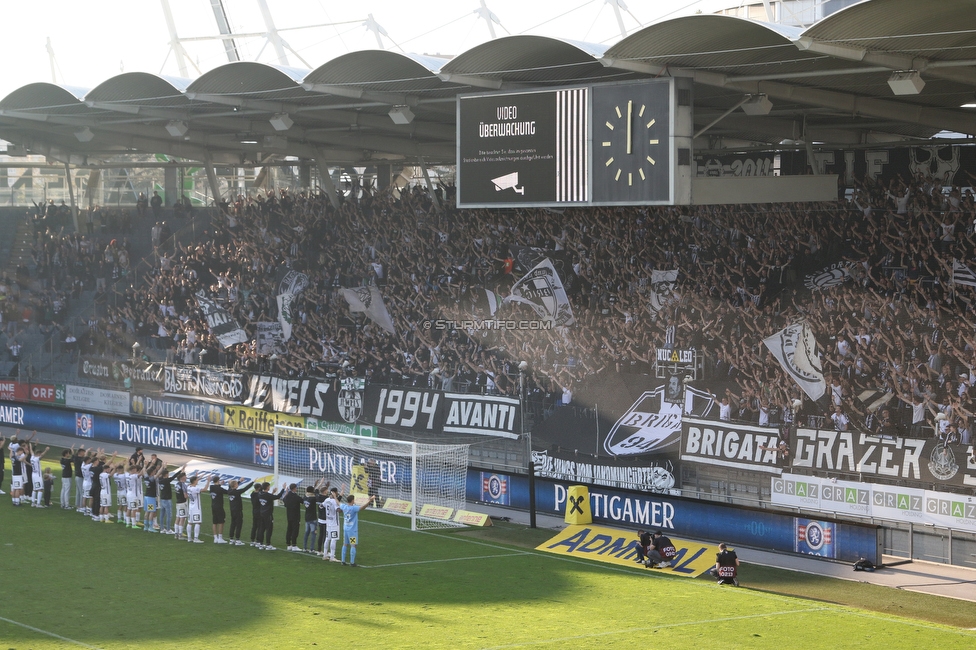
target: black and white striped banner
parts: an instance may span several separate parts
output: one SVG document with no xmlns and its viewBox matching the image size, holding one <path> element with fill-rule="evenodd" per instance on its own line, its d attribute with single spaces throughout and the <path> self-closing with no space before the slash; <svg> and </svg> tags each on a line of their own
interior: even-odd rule
<svg viewBox="0 0 976 650">
<path fill-rule="evenodd" d="M 556 202 L 584 202 L 588 200 L 587 155 L 587 87 L 556 91 Z"/>
</svg>

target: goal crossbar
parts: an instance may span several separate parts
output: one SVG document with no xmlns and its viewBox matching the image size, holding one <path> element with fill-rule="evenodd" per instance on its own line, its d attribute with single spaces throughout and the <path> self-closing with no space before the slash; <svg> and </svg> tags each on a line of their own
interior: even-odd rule
<svg viewBox="0 0 976 650">
<path fill-rule="evenodd" d="M 465 489 L 468 453 L 468 444 L 445 445 L 363 436 L 283 425 L 277 425 L 274 430 L 274 476 L 276 482 L 283 476 L 291 477 L 307 486 L 324 477 L 335 485 L 348 481 L 351 492 L 375 496 L 382 502 L 384 511 L 411 517 L 411 530 L 458 526 L 450 518 L 465 507 Z"/>
</svg>

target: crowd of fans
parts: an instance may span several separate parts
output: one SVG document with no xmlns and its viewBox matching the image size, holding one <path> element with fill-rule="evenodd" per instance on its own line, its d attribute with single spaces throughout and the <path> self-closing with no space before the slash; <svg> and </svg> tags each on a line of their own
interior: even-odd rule
<svg viewBox="0 0 976 650">
<path fill-rule="evenodd" d="M 336 211 L 324 194 L 269 191 L 223 205 L 210 230 L 191 244 L 177 244 L 153 230 L 153 270 L 137 282 L 121 282 L 107 318 L 92 323 L 89 351 L 129 354 L 133 338 L 180 363 L 205 363 L 292 376 L 358 376 L 377 383 L 422 385 L 455 390 L 544 393 L 569 401 L 599 383 L 602 373 L 651 373 L 658 346 L 696 349 L 704 364 L 699 383 L 722 400 L 723 417 L 773 424 L 798 416 L 823 418 L 824 426 L 868 428 L 884 435 L 940 435 L 949 440 L 970 442 L 973 417 L 972 386 L 976 379 L 976 296 L 972 287 L 952 282 L 954 259 L 976 270 L 973 194 L 922 177 L 858 182 L 851 199 L 825 203 L 679 207 L 618 207 L 566 209 L 459 210 L 448 187 L 438 203 L 420 187 L 395 195 L 356 187 Z M 570 299 L 577 323 L 555 330 L 470 332 L 424 328 L 433 319 L 489 318 L 485 288 L 504 298 L 522 272 L 513 259 L 513 246 L 538 248 L 571 261 Z M 52 307 L 49 321 L 56 323 L 57 303 L 93 282 L 97 291 L 126 276 L 131 263 L 126 239 L 113 239 L 103 247 L 85 234 L 60 235 L 47 229 L 36 237 L 36 273 L 46 291 L 32 298 Z M 808 401 L 762 344 L 764 338 L 801 319 L 814 331 L 828 384 L 827 396 L 818 403 Z M 256 323 L 277 321 L 279 280 L 288 269 L 307 274 L 310 282 L 293 303 L 293 335 L 280 349 L 259 351 L 255 338 Z M 211 332 L 194 296 L 201 289 L 226 308 L 247 332 L 250 341 L 224 349 Z M 394 321 L 394 335 L 360 314 L 351 314 L 339 288 L 376 285 Z M 679 269 L 677 283 L 663 309 L 651 275 L 653 270 Z M 496 316 L 534 316 L 521 304 L 503 304 Z M 826 269 L 836 282 L 820 289 L 804 281 Z"/>
</svg>

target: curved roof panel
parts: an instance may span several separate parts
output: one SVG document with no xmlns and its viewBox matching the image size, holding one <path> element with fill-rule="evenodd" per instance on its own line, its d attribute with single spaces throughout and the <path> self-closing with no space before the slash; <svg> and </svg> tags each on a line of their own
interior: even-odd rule
<svg viewBox="0 0 976 650">
<path fill-rule="evenodd" d="M 148 73 L 132 72 L 115 76 L 101 83 L 85 95 L 85 101 L 113 103 L 134 103 L 157 107 L 185 106 L 189 101 L 183 93 L 190 80 L 169 79 Z M 175 86 L 174 81 L 183 85 Z"/>
<path fill-rule="evenodd" d="M 10 93 L 0 101 L 0 109 L 11 110 L 36 111 L 46 113 L 71 114 L 88 111 L 87 107 L 81 102 L 81 98 L 85 96 L 87 90 L 44 82 L 39 82 L 26 85 Z"/>
<path fill-rule="evenodd" d="M 746 19 L 722 15 L 694 15 L 659 22 L 638 31 L 609 48 L 604 56 L 613 59 L 648 62 L 653 64 L 734 72 L 740 69 L 761 67 L 771 71 L 814 69 L 823 56 L 799 51 L 791 40 L 799 36 L 800 30 L 782 26 L 774 26 Z"/>
<path fill-rule="evenodd" d="M 237 96 L 249 96 L 259 98 L 268 98 L 272 96 L 277 100 L 291 100 L 303 98 L 305 94 L 298 83 L 307 72 L 294 69 L 244 61 L 225 64 L 206 73 L 192 82 L 187 88 L 187 93 L 194 93 Z"/>
<path fill-rule="evenodd" d="M 379 91 L 413 93 L 443 89 L 445 84 L 436 76 L 435 71 L 441 68 L 448 60 L 416 55 L 408 55 L 382 50 L 364 50 L 343 55 L 333 59 L 312 71 L 302 80 L 306 84 L 310 83 L 341 86 L 345 85 Z"/>
<path fill-rule="evenodd" d="M 976 59 L 976 41 L 972 38 L 976 27 L 976 6 L 969 0 L 939 0 L 935 2 L 920 2 L 916 0 L 874 0 L 859 3 L 841 10 L 808 28 L 802 36 L 825 42 L 838 43 L 867 50 L 895 52 L 935 59 Z"/>
<path fill-rule="evenodd" d="M 477 46 L 455 57 L 441 69 L 440 73 L 475 76 L 518 84 L 562 84 L 602 77 L 618 76 L 620 72 L 608 71 L 598 62 L 594 53 L 599 46 L 591 46 L 585 49 L 574 43 L 542 36 L 519 35 L 499 38 Z"/>
</svg>

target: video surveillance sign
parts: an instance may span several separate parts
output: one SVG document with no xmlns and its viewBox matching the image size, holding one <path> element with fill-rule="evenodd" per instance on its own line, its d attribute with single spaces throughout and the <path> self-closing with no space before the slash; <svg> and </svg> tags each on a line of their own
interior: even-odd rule
<svg viewBox="0 0 976 650">
<path fill-rule="evenodd" d="M 585 203 L 588 199 L 587 178 L 588 150 L 587 133 L 588 87 L 572 89 L 485 95 L 461 96 L 458 103 L 458 171 L 459 205 L 463 207 L 518 205 L 536 205 L 558 203 Z"/>
</svg>

